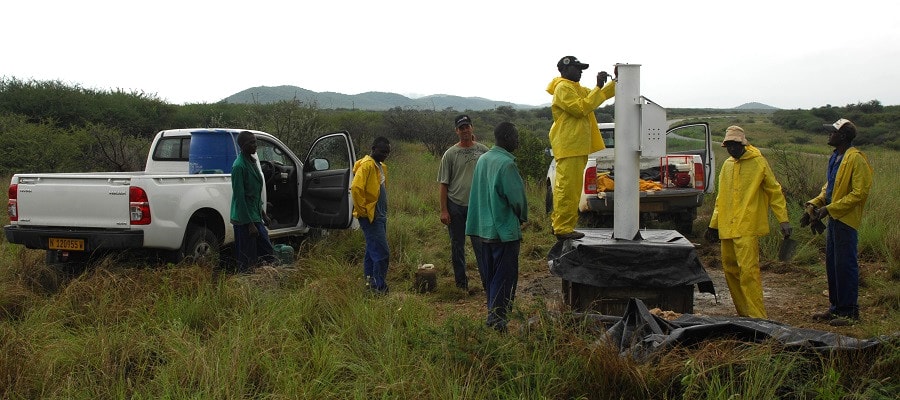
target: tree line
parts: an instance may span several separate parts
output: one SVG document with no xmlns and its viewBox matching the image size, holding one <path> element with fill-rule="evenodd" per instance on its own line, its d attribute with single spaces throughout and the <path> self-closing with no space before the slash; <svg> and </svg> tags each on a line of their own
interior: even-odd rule
<svg viewBox="0 0 900 400">
<path fill-rule="evenodd" d="M 452 120 L 460 113 L 469 114 L 475 123 L 478 140 L 489 144 L 493 142 L 493 127 L 504 121 L 516 122 L 522 136 L 522 145 L 516 154 L 523 174 L 538 179 L 544 177 L 549 161 L 542 151 L 549 145 L 546 135 L 552 122 L 549 109 L 519 110 L 506 106 L 484 111 L 428 110 L 397 107 L 386 111 L 373 111 L 342 109 L 322 109 L 315 103 L 295 99 L 270 103 L 236 104 L 224 102 L 180 105 L 168 104 L 153 94 L 134 91 L 102 91 L 56 81 L 24 81 L 13 78 L 0 79 L 0 174 L 27 172 L 135 171 L 143 168 L 151 139 L 159 130 L 190 127 L 216 127 L 253 129 L 272 133 L 300 155 L 318 135 L 343 130 L 349 131 L 361 156 L 368 152 L 372 140 L 379 135 L 396 140 L 422 143 L 431 156 L 440 157 L 447 148 L 457 141 Z"/>
<path fill-rule="evenodd" d="M 493 127 L 504 121 L 516 123 L 521 135 L 521 146 L 515 153 L 521 173 L 528 179 L 543 180 L 550 160 L 543 151 L 550 146 L 546 135 L 552 123 L 550 107 L 520 110 L 507 106 L 482 111 L 445 109 L 439 110 L 396 107 L 386 111 L 371 111 L 352 109 L 321 109 L 317 103 L 295 99 L 269 103 L 238 104 L 225 102 L 176 105 L 167 103 L 153 94 L 138 91 L 96 90 L 57 81 L 26 81 L 3 77 L 0 81 L 0 174 L 6 175 L 19 172 L 60 172 L 133 171 L 143 169 L 151 139 L 160 130 L 177 128 L 210 127 L 254 129 L 272 133 L 300 155 L 318 135 L 343 130 L 350 132 L 360 153 L 367 153 L 372 140 L 378 136 L 422 144 L 431 157 L 440 157 L 444 150 L 457 141 L 452 122 L 455 115 L 466 113 L 473 118 L 478 140 L 490 145 L 493 141 Z M 772 113 L 771 120 L 783 128 L 820 132 L 822 123 L 833 121 L 840 117 L 850 118 L 866 132 L 856 140 L 861 144 L 880 144 L 900 150 L 897 132 L 900 121 L 900 106 L 884 106 L 875 100 L 866 103 L 837 107 L 828 106 L 806 110 L 783 110 Z M 599 122 L 613 122 L 614 106 L 608 105 L 594 110 Z M 689 110 L 670 110 L 672 115 L 690 114 Z"/>
<path fill-rule="evenodd" d="M 854 141 L 854 145 L 874 145 L 900 151 L 900 106 L 884 106 L 877 100 L 872 100 L 864 103 L 849 104 L 842 107 L 827 105 L 806 110 L 780 110 L 773 113 L 770 118 L 773 123 L 785 129 L 793 129 L 815 134 L 822 133 L 822 124 L 833 122 L 841 118 L 847 118 L 857 125 L 861 133 Z"/>
</svg>

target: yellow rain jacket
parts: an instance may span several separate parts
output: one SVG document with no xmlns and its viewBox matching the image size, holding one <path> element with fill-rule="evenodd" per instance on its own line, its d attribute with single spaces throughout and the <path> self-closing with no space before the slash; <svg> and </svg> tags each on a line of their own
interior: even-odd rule
<svg viewBox="0 0 900 400">
<path fill-rule="evenodd" d="M 604 149 L 605 145 L 599 131 L 594 111 L 598 107 L 605 101 L 615 96 L 615 81 L 611 81 L 601 88 L 596 87 L 592 89 L 585 88 L 578 83 L 561 77 L 555 77 L 545 89 L 553 96 L 551 109 L 554 121 L 549 133 L 549 139 L 555 158 L 560 159 L 573 156 L 582 156 Z"/>
<path fill-rule="evenodd" d="M 748 144 L 745 152 L 738 161 L 731 157 L 726 160 L 720 172 L 717 198 L 709 227 L 718 230 L 720 239 L 730 239 L 749 236 L 763 236 L 769 233 L 767 210 L 770 206 L 778 222 L 788 222 L 786 201 L 781 189 L 781 185 L 777 182 L 769 165 L 758 149 Z"/>
<path fill-rule="evenodd" d="M 831 218 L 838 220 L 857 230 L 861 224 L 862 214 L 873 180 L 873 172 L 864 154 L 852 147 L 847 149 L 838 168 L 832 195 L 832 203 L 825 205 L 825 196 L 827 184 L 823 186 L 820 194 L 808 202 L 818 207 L 825 206 Z"/>
<path fill-rule="evenodd" d="M 354 204 L 353 209 L 353 216 L 358 218 L 365 217 L 370 221 L 374 221 L 375 215 L 375 209 L 380 193 L 381 174 L 376 162 L 369 154 L 361 159 L 356 161 L 353 167 L 354 177 L 350 189 Z M 382 163 L 380 168 L 383 171 L 385 182 L 387 178 L 387 166 Z"/>
</svg>

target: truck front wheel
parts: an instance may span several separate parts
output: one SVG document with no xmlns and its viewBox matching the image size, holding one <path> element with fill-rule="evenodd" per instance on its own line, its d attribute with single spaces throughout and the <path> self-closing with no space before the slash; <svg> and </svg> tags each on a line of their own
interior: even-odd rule
<svg viewBox="0 0 900 400">
<path fill-rule="evenodd" d="M 578 216 L 578 221 L 577 223 L 578 227 L 589 228 L 613 228 L 613 220 L 612 216 L 589 212 L 583 212 L 579 211 Z"/>
<path fill-rule="evenodd" d="M 546 185 L 545 200 L 545 210 L 547 214 L 550 214 L 553 210 L 553 199 L 552 186 L 549 181 L 548 181 Z"/>
</svg>

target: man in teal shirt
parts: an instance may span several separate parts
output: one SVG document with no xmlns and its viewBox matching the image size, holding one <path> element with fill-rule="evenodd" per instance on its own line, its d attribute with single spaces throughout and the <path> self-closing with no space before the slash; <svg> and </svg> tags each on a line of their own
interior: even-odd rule
<svg viewBox="0 0 900 400">
<path fill-rule="evenodd" d="M 253 267 L 261 262 L 274 261 L 274 251 L 264 221 L 268 219 L 262 205 L 262 191 L 264 187 L 264 179 L 253 155 L 257 150 L 257 140 L 254 134 L 248 131 L 243 131 L 238 134 L 237 141 L 241 151 L 232 166 L 232 189 L 231 214 L 230 219 L 233 226 L 235 241 L 234 246 L 239 272 L 247 272 Z"/>
<path fill-rule="evenodd" d="M 515 163 L 515 157 L 510 153 L 520 146 L 518 132 L 514 124 L 503 121 L 494 131 L 496 145 L 478 159 L 473 176 L 466 227 L 466 234 L 482 244 L 476 256 L 481 279 L 487 298 L 487 325 L 501 332 L 506 330 L 508 312 L 514 299 L 518 276 L 520 243 L 522 238 L 520 225 L 527 220 L 527 203 L 524 183 Z"/>
</svg>

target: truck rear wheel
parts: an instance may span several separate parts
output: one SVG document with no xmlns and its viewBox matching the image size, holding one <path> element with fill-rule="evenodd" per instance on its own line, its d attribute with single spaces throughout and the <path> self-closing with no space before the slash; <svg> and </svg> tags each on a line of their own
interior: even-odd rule
<svg viewBox="0 0 900 400">
<path fill-rule="evenodd" d="M 213 232 L 204 226 L 196 225 L 189 225 L 185 239 L 180 252 L 180 259 L 175 262 L 185 260 L 191 262 L 197 262 L 204 260 L 215 262 L 219 254 L 219 243 L 218 239 Z"/>
<path fill-rule="evenodd" d="M 676 231 L 677 231 L 683 235 L 688 236 L 693 235 L 693 225 L 697 213 L 696 209 L 691 209 L 682 213 L 674 215 L 672 219 L 674 223 Z"/>
</svg>

